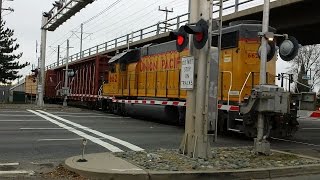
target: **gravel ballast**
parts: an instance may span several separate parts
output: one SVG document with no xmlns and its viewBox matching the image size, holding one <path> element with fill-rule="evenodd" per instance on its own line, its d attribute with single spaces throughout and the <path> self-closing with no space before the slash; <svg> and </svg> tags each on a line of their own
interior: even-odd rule
<svg viewBox="0 0 320 180">
<path fill-rule="evenodd" d="M 252 147 L 228 147 L 224 148 L 212 148 L 213 158 L 207 160 L 195 158 L 191 158 L 180 154 L 178 150 L 161 149 L 145 152 L 146 151 L 136 152 L 132 151 L 117 153 L 115 155 L 136 165 L 148 170 L 161 171 L 181 171 L 204 170 L 221 170 L 244 169 L 269 168 L 279 167 L 294 166 L 306 165 L 315 164 L 320 164 L 320 160 L 308 158 L 305 158 L 290 154 L 286 154 L 278 152 L 272 152 L 271 156 L 256 155 L 254 152 Z"/>
</svg>

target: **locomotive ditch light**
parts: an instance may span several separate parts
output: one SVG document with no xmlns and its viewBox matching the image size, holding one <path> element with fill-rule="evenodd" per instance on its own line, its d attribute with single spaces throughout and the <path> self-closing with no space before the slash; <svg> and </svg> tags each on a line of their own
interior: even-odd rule
<svg viewBox="0 0 320 180">
<path fill-rule="evenodd" d="M 176 40 L 176 47 L 178 52 L 181 52 L 188 46 L 189 40 L 188 34 L 185 32 L 184 27 L 183 25 L 182 27 L 180 27 L 178 31 L 176 31 L 170 32 L 170 33 L 169 37 L 174 40 Z"/>
<path fill-rule="evenodd" d="M 279 49 L 279 53 L 281 58 L 285 61 L 290 61 L 294 59 L 298 53 L 300 46 L 296 38 L 292 36 L 287 36 L 284 41 L 280 44 Z"/>
<path fill-rule="evenodd" d="M 209 28 L 208 24 L 205 20 L 201 19 L 194 25 L 188 25 L 184 26 L 184 29 L 187 33 L 192 34 L 193 34 L 193 40 L 194 46 L 198 49 L 200 49 L 204 47 L 208 39 L 208 28 Z"/>
</svg>

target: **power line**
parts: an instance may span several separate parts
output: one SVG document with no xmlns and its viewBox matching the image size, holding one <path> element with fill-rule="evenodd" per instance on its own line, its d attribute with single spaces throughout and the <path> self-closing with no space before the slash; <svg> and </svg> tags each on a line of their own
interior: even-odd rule
<svg viewBox="0 0 320 180">
<path fill-rule="evenodd" d="M 166 9 L 168 8 L 166 6 L 165 9 L 161 9 L 159 5 L 159 9 L 157 10 L 162 11 L 166 13 L 165 20 L 165 33 L 167 31 L 167 27 L 168 23 L 167 24 L 168 17 L 168 13 L 173 13 L 173 8 L 170 10 Z"/>
<path fill-rule="evenodd" d="M 98 17 L 113 7 L 122 1 L 123 0 L 116 0 L 116 1 L 106 8 L 94 16 L 83 22 L 83 24 L 85 24 L 89 22 Z"/>
</svg>

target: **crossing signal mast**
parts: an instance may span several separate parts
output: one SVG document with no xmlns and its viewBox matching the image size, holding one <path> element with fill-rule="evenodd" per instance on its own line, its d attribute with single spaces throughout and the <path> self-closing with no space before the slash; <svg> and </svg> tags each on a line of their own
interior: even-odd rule
<svg viewBox="0 0 320 180">
<path fill-rule="evenodd" d="M 184 154 L 199 158 L 207 158 L 211 157 L 210 143 L 217 139 L 217 117 L 218 113 L 217 102 L 217 96 L 219 69 L 219 61 L 221 48 L 223 0 L 219 0 L 220 9 L 219 16 L 219 42 L 218 48 L 211 47 L 212 27 L 212 16 L 213 0 L 207 1 L 190 1 L 190 24 L 180 27 L 178 31 L 170 33 L 170 37 L 176 41 L 177 52 L 181 52 L 186 48 L 189 41 L 188 35 L 192 36 L 189 47 L 191 55 L 192 56 L 188 57 L 189 62 L 195 62 L 191 66 L 199 68 L 195 70 L 193 88 L 187 90 L 187 103 L 185 132 L 183 140 L 180 147 L 180 151 Z M 299 45 L 295 38 L 287 35 L 275 34 L 272 32 L 268 32 L 269 26 L 269 8 L 270 0 L 265 0 L 262 31 L 259 35 L 261 38 L 261 46 L 258 51 L 259 56 L 261 60 L 260 67 L 260 87 L 254 90 L 257 96 L 253 98 L 252 103 L 258 102 L 256 106 L 240 108 L 241 112 L 245 114 L 253 107 L 258 113 L 257 138 L 255 138 L 254 145 L 256 153 L 266 155 L 270 154 L 270 144 L 266 139 L 264 123 L 268 120 L 265 117 L 266 113 L 276 111 L 286 113 L 287 108 L 286 104 L 276 101 L 280 95 L 275 93 L 279 87 L 266 85 L 266 63 L 274 57 L 276 50 L 275 37 L 283 40 L 279 47 L 279 53 L 281 58 L 286 61 L 292 60 L 297 54 Z M 264 98 L 265 94 L 271 95 L 270 98 Z M 184 58 L 182 58 L 182 64 L 184 64 Z M 270 105 L 273 101 L 275 105 Z"/>
<path fill-rule="evenodd" d="M 213 51 L 211 47 L 211 35 L 211 31 L 209 32 L 212 26 L 213 0 L 207 1 L 190 1 L 190 19 L 191 23 L 184 26 L 180 27 L 178 31 L 172 32 L 170 33 L 170 37 L 176 41 L 177 52 L 181 52 L 189 46 L 191 56 L 182 58 L 183 64 L 188 62 L 190 66 L 197 67 L 194 71 L 193 78 L 192 77 L 193 84 L 192 88 L 187 91 L 187 102 L 185 133 L 180 148 L 181 152 L 189 156 L 200 158 L 206 158 L 211 157 L 211 146 L 210 144 L 215 136 L 215 127 L 217 115 L 217 96 L 213 97 L 212 103 L 207 103 L 208 101 L 209 84 L 213 81 L 216 87 L 210 87 L 217 90 L 218 75 L 214 76 L 211 72 L 218 72 L 218 63 L 217 56 L 212 56 L 212 52 L 217 53 L 216 47 Z M 216 114 L 210 117 L 209 118 L 208 114 Z M 189 42 L 189 35 L 191 40 Z M 213 64 L 210 62 L 216 62 Z M 214 77 L 213 79 L 208 77 Z M 210 104 L 210 111 L 209 109 L 209 104 Z"/>
</svg>

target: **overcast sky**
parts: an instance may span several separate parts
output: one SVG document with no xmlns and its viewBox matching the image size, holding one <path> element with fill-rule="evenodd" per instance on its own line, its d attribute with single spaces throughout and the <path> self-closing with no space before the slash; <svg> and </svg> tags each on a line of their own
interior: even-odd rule
<svg viewBox="0 0 320 180">
<path fill-rule="evenodd" d="M 79 52 L 80 41 L 78 37 L 81 23 L 85 22 L 84 29 L 86 39 L 83 42 L 83 49 L 85 49 L 115 38 L 154 24 L 165 19 L 165 12 L 158 12 L 158 7 L 171 9 L 172 7 L 174 12 L 169 14 L 169 19 L 188 12 L 188 0 L 96 0 L 61 26 L 55 32 L 48 32 L 47 38 L 46 65 L 56 62 L 57 56 L 56 47 L 61 44 L 61 56 L 64 57 L 66 53 L 65 49 L 66 45 L 66 39 L 70 38 L 70 45 L 72 48 L 70 54 Z M 10 1 L 4 0 L 3 4 L 4 8 L 11 7 L 15 10 L 13 13 L 3 12 L 4 18 L 7 22 L 7 26 L 15 30 L 15 35 L 20 46 L 20 51 L 24 53 L 21 62 L 28 61 L 36 65 L 36 57 L 39 57 L 41 16 L 42 12 L 50 10 L 54 0 L 18 0 Z M 280 60 L 277 63 L 277 71 L 282 72 L 287 71 L 288 64 Z M 258 4 L 262 4 L 263 0 L 256 0 L 250 4 L 243 6 L 239 9 L 247 8 Z M 31 66 L 19 71 L 24 75 L 30 73 Z M 86 21 L 103 11 L 101 15 L 88 22 Z M 36 54 L 36 41 L 38 41 L 38 54 Z M 229 13 L 234 10 L 231 10 L 224 13 Z M 231 0 L 229 2 L 233 3 L 235 1 Z M 110 4 L 116 4 L 113 6 Z"/>
</svg>

